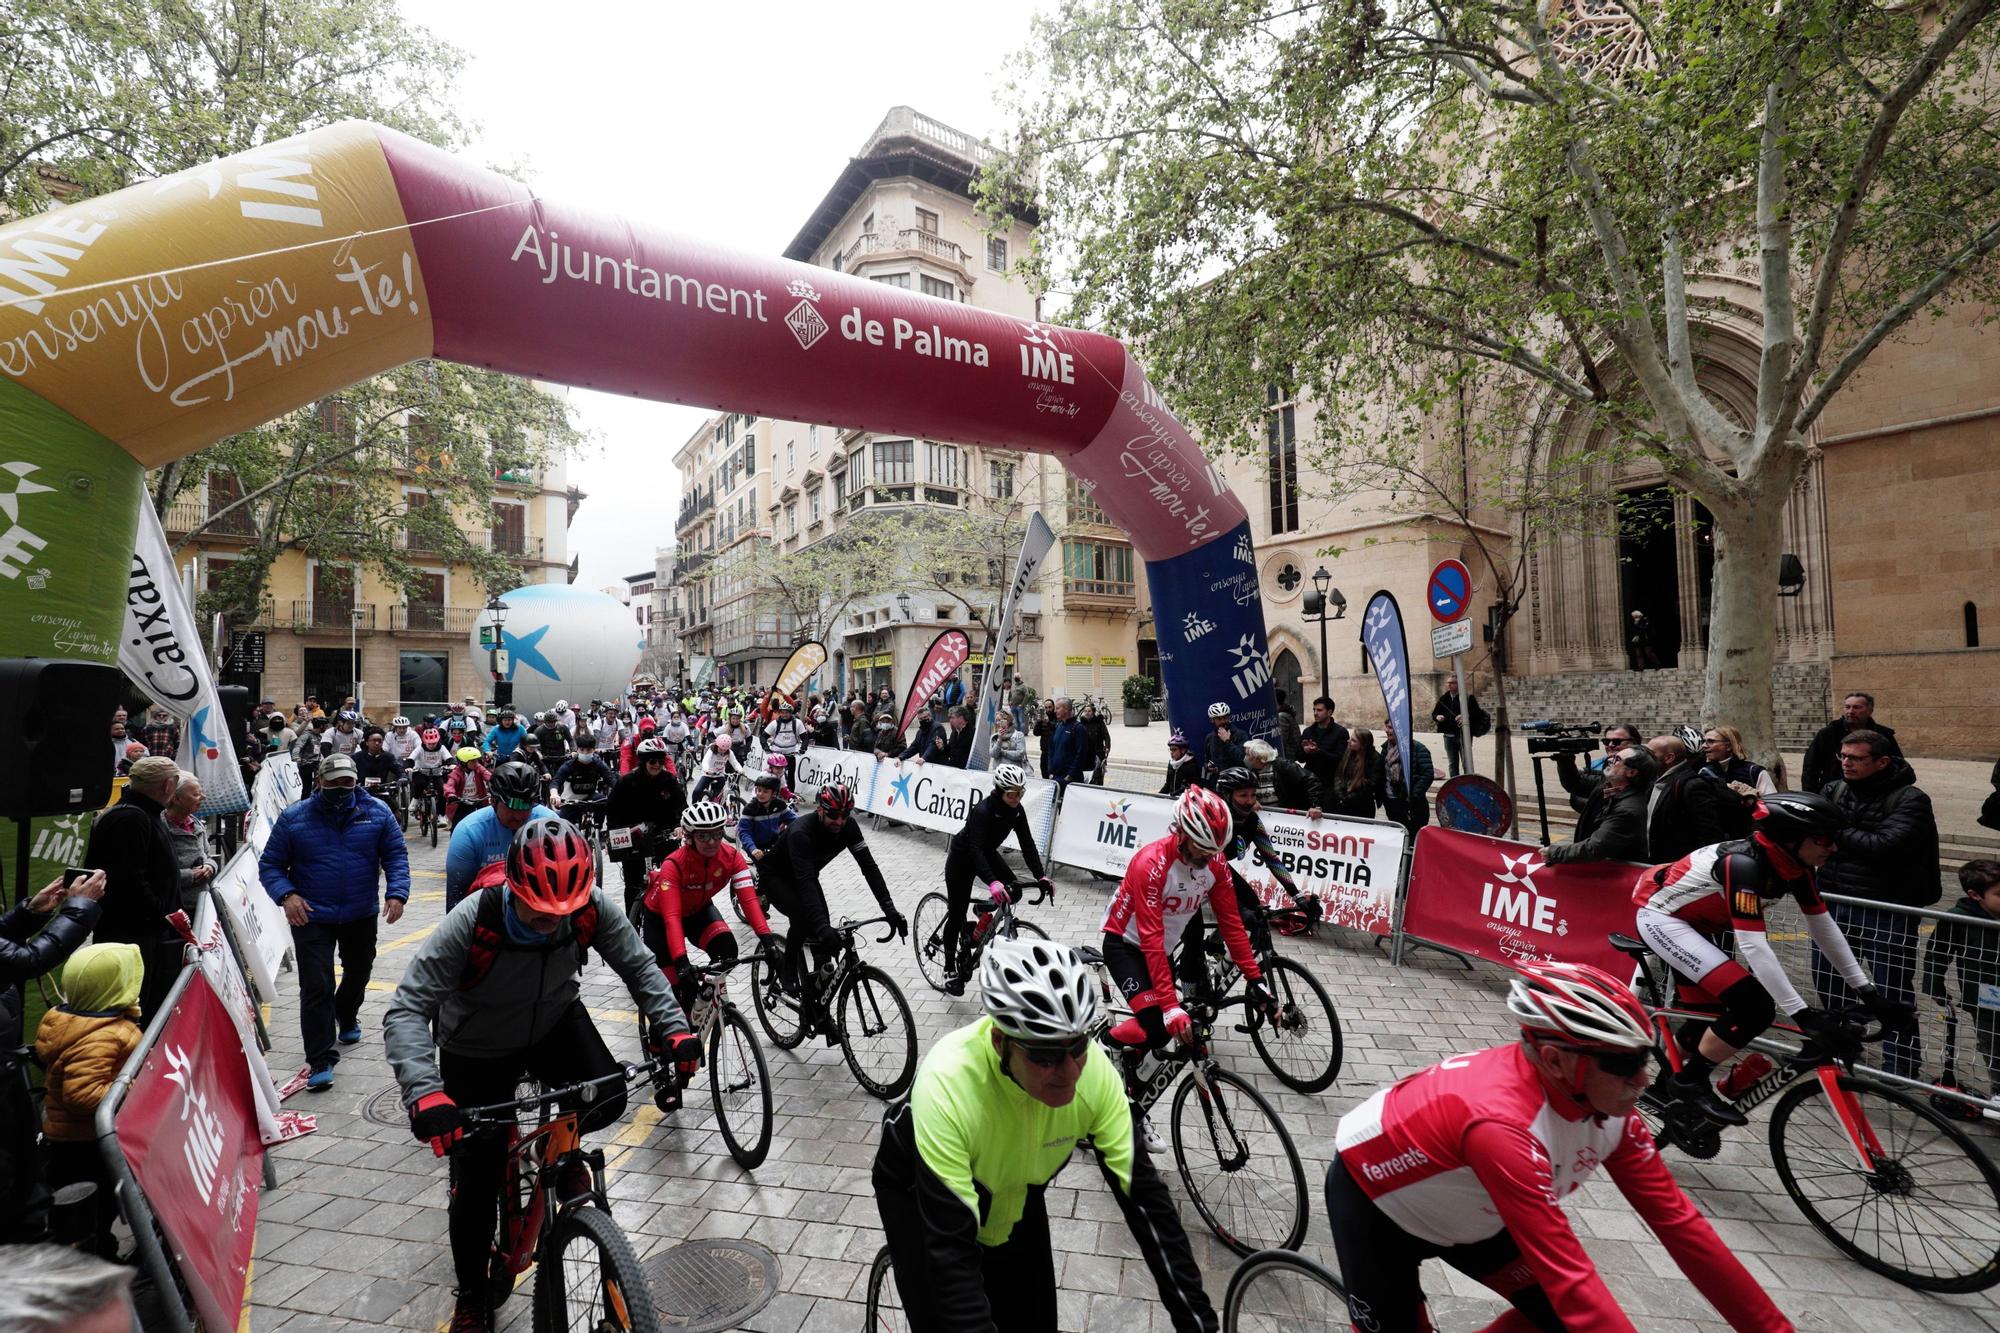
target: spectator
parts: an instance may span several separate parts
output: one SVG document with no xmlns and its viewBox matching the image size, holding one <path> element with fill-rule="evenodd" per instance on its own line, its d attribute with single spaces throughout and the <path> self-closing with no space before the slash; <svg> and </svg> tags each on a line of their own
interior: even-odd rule
<svg viewBox="0 0 2000 1333">
<path fill-rule="evenodd" d="M 35 1039 L 35 1061 L 46 1071 L 43 1125 L 50 1191 L 75 1183 L 95 1184 L 93 1249 L 101 1258 L 116 1259 L 112 1222 L 119 1215 L 114 1185 L 99 1147 L 95 1119 L 98 1106 L 144 1034 L 136 1021 L 144 965 L 137 946 L 130 944 L 98 944 L 83 947 L 70 956 L 62 971 L 62 1003 L 44 1012 Z"/>
<path fill-rule="evenodd" d="M 1869 730 L 1884 738 L 1889 756 L 1899 759 L 1904 758 L 1893 729 L 1874 721 L 1874 696 L 1864 692 L 1854 692 L 1845 696 L 1841 715 L 1822 728 L 1808 745 L 1803 761 L 1803 790 L 1822 793 L 1828 784 L 1842 779 L 1845 775 L 1841 760 L 1841 750 L 1845 738 L 1855 731 Z"/>
<path fill-rule="evenodd" d="M 1301 758 L 1301 730 L 1297 713 L 1286 691 L 1278 690 L 1274 692 L 1276 702 L 1278 736 L 1277 753 L 1279 758 L 1295 762 Z"/>
<path fill-rule="evenodd" d="M 1459 776 L 1462 770 L 1461 708 L 1468 710 L 1472 736 L 1477 737 L 1485 735 L 1491 722 L 1474 696 L 1467 694 L 1460 700 L 1458 676 L 1452 674 L 1447 677 L 1446 688 L 1434 706 L 1432 717 L 1444 739 L 1450 776 Z"/>
<path fill-rule="evenodd" d="M 1088 740 L 1081 723 L 1072 715 L 1070 702 L 1065 696 L 1052 700 L 1051 709 L 1053 715 L 1048 735 L 1042 746 L 1042 774 L 1065 788 L 1071 783 L 1084 781 L 1087 776 Z"/>
<path fill-rule="evenodd" d="M 1648 741 L 1646 747 L 1661 769 L 1648 794 L 1647 857 L 1653 864 L 1672 863 L 1696 849 L 1723 841 L 1726 835 L 1718 786 L 1702 777 L 1687 744 L 1676 736 L 1660 736 Z"/>
<path fill-rule="evenodd" d="M 149 756 L 149 752 L 143 742 L 129 741 L 126 746 L 124 757 L 117 770 L 117 776 L 129 776 L 133 766 L 140 760 Z"/>
<path fill-rule="evenodd" d="M 59 875 L 29 900 L 0 915 L 0 1243 L 18 1243 L 38 1238 L 47 1221 L 48 1193 L 42 1182 L 41 1160 L 35 1144 L 36 1128 L 26 1052 L 23 1048 L 23 984 L 58 967 L 83 944 L 100 917 L 107 880 L 103 871 L 94 871 L 66 885 Z"/>
<path fill-rule="evenodd" d="M 287 808 L 274 823 L 259 862 L 260 882 L 291 924 L 299 978 L 301 1035 L 309 1068 L 308 1089 L 320 1092 L 332 1087 L 339 1052 L 335 1044 L 354 1045 L 362 1039 L 359 1015 L 376 952 L 378 883 L 386 877 L 386 898 L 380 902 L 381 920 L 393 926 L 401 917 L 411 889 L 407 850 L 397 819 L 386 803 L 357 789 L 357 770 L 351 756 L 331 755 L 321 762 L 317 791 Z M 336 990 L 334 977 L 335 950 L 340 958 L 341 978 Z"/>
<path fill-rule="evenodd" d="M 1212 786 L 1218 774 L 1229 768 L 1246 766 L 1243 747 L 1244 743 L 1232 725 L 1232 711 L 1226 702 L 1217 702 L 1208 706 L 1207 715 L 1211 728 L 1202 748 L 1202 784 Z"/>
<path fill-rule="evenodd" d="M 61 1245 L 37 1245 L 12 1248 L 0 1255 L 0 1327 L 12 1333 L 128 1333 L 137 1326 L 130 1293 L 133 1270 Z"/>
<path fill-rule="evenodd" d="M 1318 782 L 1302 765 L 1278 756 L 1277 748 L 1268 741 L 1259 739 L 1246 742 L 1244 748 L 1246 765 L 1257 780 L 1259 802 L 1262 807 L 1306 812 L 1310 818 L 1317 819 L 1321 814 L 1321 795 Z"/>
<path fill-rule="evenodd" d="M 220 866 L 210 844 L 208 827 L 195 816 L 204 798 L 203 786 L 194 774 L 180 770 L 173 798 L 166 805 L 163 815 L 178 871 L 177 886 L 180 907 L 193 919 L 202 887 L 212 881 Z"/>
<path fill-rule="evenodd" d="M 127 716 L 125 710 L 121 708 L 114 712 L 109 729 L 111 745 L 111 758 L 114 774 L 126 773 L 127 749 L 130 739 L 127 734 Z"/>
<path fill-rule="evenodd" d="M 154 755 L 173 759 L 178 755 L 180 739 L 180 728 L 166 708 L 154 707 L 150 713 L 148 722 L 140 733 L 139 740 L 146 745 L 148 752 Z"/>
<path fill-rule="evenodd" d="M 1839 805 L 1848 823 L 1836 836 L 1837 850 L 1817 876 L 1822 892 L 1907 907 L 1927 907 L 1941 897 L 1939 833 L 1929 796 L 1917 787 L 1913 768 L 1895 753 L 1892 740 L 1871 729 L 1856 729 L 1842 739 L 1838 755 L 1844 776 L 1821 793 Z M 1912 1003 L 1919 917 L 1906 912 L 1832 902 L 1828 907 L 1860 962 L 1873 973 L 1878 990 L 1886 1000 Z M 1915 1032 L 1888 1035 L 1883 1044 L 1884 1070 L 1913 1079 L 1920 1075 L 1920 1043 Z M 1855 1002 L 1852 993 L 1815 945 L 1812 951 L 1813 980 L 1824 1004 L 1831 1009 Z"/>
<path fill-rule="evenodd" d="M 1170 733 L 1168 743 L 1169 761 L 1165 781 L 1158 794 L 1175 798 L 1188 787 L 1195 784 L 1199 777 L 1199 762 L 1190 751 L 1185 734 L 1177 729 Z"/>
<path fill-rule="evenodd" d="M 1648 861 L 1647 802 L 1649 791 L 1659 774 L 1658 763 L 1647 749 L 1634 746 L 1620 750 L 1607 758 L 1599 791 L 1594 793 L 1577 825 L 1573 841 L 1545 848 L 1544 861 L 1554 864 L 1615 860 L 1642 862 Z"/>
<path fill-rule="evenodd" d="M 1986 1065 L 1988 1098 L 2000 1098 L 2000 1008 L 1980 1004 L 1981 995 L 2000 992 L 2000 860 L 1973 860 L 1962 865 L 1958 873 L 1963 896 L 1938 924 L 1925 956 L 1923 990 L 1948 1013 L 1957 1002 L 1972 1016 L 1977 1048 Z M 1946 990 L 1946 975 L 1954 958 L 1958 961 L 1959 995 L 1955 1001 Z"/>
<path fill-rule="evenodd" d="M 258 738 L 257 753 L 288 752 L 297 738 L 297 731 L 289 725 L 283 715 L 273 712 L 268 715 L 264 724 L 265 731 Z"/>
<path fill-rule="evenodd" d="M 1012 681 L 1012 687 L 1008 696 L 1008 705 L 1017 731 L 1024 730 L 1026 708 L 1035 700 L 1035 692 L 1024 684 L 1016 674 Z"/>
<path fill-rule="evenodd" d="M 1347 749 L 1348 736 L 1345 728 L 1335 721 L 1335 702 L 1323 694 L 1314 700 L 1312 706 L 1312 722 L 1300 732 L 1300 759 L 1320 783 L 1323 790 L 1330 788 L 1334 773 Z"/>
<path fill-rule="evenodd" d="M 1354 728 L 1349 735 L 1348 748 L 1337 769 L 1331 789 L 1323 799 L 1335 814 L 1361 818 L 1374 818 L 1376 811 L 1376 796 L 1382 786 L 1381 759 L 1376 750 L 1372 733 L 1364 728 Z"/>
<path fill-rule="evenodd" d="M 1716 784 L 1719 810 L 1726 838 L 1748 837 L 1751 831 L 1752 812 L 1759 797 L 1777 792 L 1776 783 L 1767 770 L 1747 758 L 1740 733 L 1730 726 L 1707 727 L 1703 735 L 1704 762 L 1700 771 L 1704 778 Z"/>
<path fill-rule="evenodd" d="M 866 701 L 857 701 L 852 708 L 852 721 L 849 727 L 847 749 L 867 753 L 878 749 L 878 733 L 867 712 Z"/>
<path fill-rule="evenodd" d="M 1635 610 L 1629 613 L 1627 632 L 1628 661 L 1632 671 L 1640 671 L 1658 668 L 1660 664 L 1654 644 L 1653 630 L 1649 619 L 1643 611 Z"/>
<path fill-rule="evenodd" d="M 1089 781 L 1095 785 L 1103 786 L 1111 745 L 1111 737 L 1106 719 L 1092 703 L 1086 702 L 1081 709 L 1080 720 L 1089 742 L 1090 754 L 1088 765 L 1091 775 Z"/>
<path fill-rule="evenodd" d="M 143 1022 L 151 1020 L 180 970 L 182 941 L 166 918 L 181 906 L 178 867 L 162 814 L 178 787 L 180 771 L 174 760 L 148 755 L 135 763 L 122 799 L 96 818 L 88 842 L 83 864 L 106 872 L 107 887 L 94 938 L 98 943 L 135 943 L 141 950 L 146 973 L 141 999 Z"/>
<path fill-rule="evenodd" d="M 989 770 L 1006 762 L 1026 768 L 1026 737 L 1016 728 L 1012 712 L 1002 707 L 995 714 L 992 730 L 988 763 Z"/>
<path fill-rule="evenodd" d="M 1605 770 L 1612 756 L 1639 745 L 1638 729 L 1631 724 L 1615 723 L 1603 729 L 1604 755 L 1580 772 L 1575 753 L 1559 752 L 1553 755 L 1558 779 L 1568 796 L 1569 804 L 1582 818 L 1579 823 L 1579 838 L 1586 825 L 1593 827 L 1601 820 L 1604 803 Z"/>
<path fill-rule="evenodd" d="M 930 762 L 961 769 L 966 767 L 974 735 L 969 710 L 961 705 L 954 705 L 948 710 L 946 723 L 934 729 L 923 753 L 916 758 L 918 763 Z"/>
<path fill-rule="evenodd" d="M 943 685 L 940 697 L 941 702 L 947 709 L 964 705 L 966 694 L 963 680 L 955 673 Z"/>
<path fill-rule="evenodd" d="M 1426 746 L 1413 738 L 1410 743 L 1410 780 L 1406 782 L 1403 775 L 1401 756 L 1392 720 L 1383 723 L 1382 771 L 1383 775 L 1381 788 L 1377 795 L 1385 817 L 1406 827 L 1412 834 L 1428 822 L 1429 812 L 1426 794 L 1435 777 L 1433 759 Z"/>
</svg>

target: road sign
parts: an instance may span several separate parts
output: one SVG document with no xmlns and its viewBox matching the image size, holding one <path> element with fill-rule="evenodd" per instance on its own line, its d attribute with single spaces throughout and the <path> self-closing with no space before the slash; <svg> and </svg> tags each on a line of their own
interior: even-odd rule
<svg viewBox="0 0 2000 1333">
<path fill-rule="evenodd" d="M 1431 632 L 1431 645 L 1434 658 L 1444 659 L 1471 651 L 1473 626 L 1469 620 L 1460 620 L 1452 623 L 1434 626 Z"/>
<path fill-rule="evenodd" d="M 1440 789 L 1436 803 L 1439 824 L 1459 831 L 1503 837 L 1512 823 L 1512 801 L 1500 786 L 1490 778 L 1473 774 L 1466 774 L 1451 779 Z"/>
<path fill-rule="evenodd" d="M 1431 572 L 1428 583 L 1426 601 L 1435 620 L 1446 623 L 1456 621 L 1466 615 L 1471 601 L 1472 582 L 1469 570 L 1460 560 L 1446 559 L 1439 562 Z"/>
</svg>

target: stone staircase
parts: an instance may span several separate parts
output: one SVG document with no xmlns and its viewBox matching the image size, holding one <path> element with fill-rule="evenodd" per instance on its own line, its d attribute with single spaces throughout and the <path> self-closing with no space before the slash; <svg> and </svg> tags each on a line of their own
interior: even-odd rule
<svg viewBox="0 0 2000 1333">
<path fill-rule="evenodd" d="M 1544 719 L 1571 724 L 1622 721 L 1638 725 L 1643 735 L 1659 735 L 1678 725 L 1702 725 L 1703 674 L 1699 669 L 1681 668 L 1640 672 L 1620 671 L 1506 678 L 1510 718 L 1517 732 L 1523 722 Z M 1833 716 L 1828 669 L 1825 663 L 1781 664 L 1773 674 L 1778 747 L 1783 751 L 1802 753 L 1814 734 Z M 1490 697 L 1480 700 L 1491 710 Z"/>
</svg>

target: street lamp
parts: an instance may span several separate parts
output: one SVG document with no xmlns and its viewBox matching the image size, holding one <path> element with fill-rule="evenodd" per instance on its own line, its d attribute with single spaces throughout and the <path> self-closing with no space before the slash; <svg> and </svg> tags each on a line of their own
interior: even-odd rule
<svg viewBox="0 0 2000 1333">
<path fill-rule="evenodd" d="M 1303 611 L 1306 619 L 1318 621 L 1319 627 L 1319 647 L 1321 686 L 1321 697 L 1330 695 L 1328 672 L 1326 625 L 1328 619 L 1343 619 L 1347 602 L 1338 588 L 1329 589 L 1332 577 L 1322 565 L 1312 577 L 1313 591 L 1306 593 L 1303 599 Z M 1329 603 L 1335 609 L 1331 618 L 1326 614 Z"/>
<path fill-rule="evenodd" d="M 355 699 L 356 710 L 364 709 L 365 704 L 361 696 L 361 684 L 358 674 L 358 650 L 357 639 L 358 629 L 363 613 L 360 605 L 351 603 L 349 607 L 350 633 L 350 693 Z"/>
<path fill-rule="evenodd" d="M 898 604 L 902 619 L 907 622 L 913 620 L 913 615 L 911 607 L 912 600 L 910 594 L 906 591 L 896 593 L 896 600 Z"/>
<path fill-rule="evenodd" d="M 489 644 L 489 673 L 493 682 L 492 705 L 495 710 L 511 705 L 512 695 L 512 683 L 501 679 L 498 657 L 502 643 L 502 630 L 509 609 L 498 592 L 491 594 L 485 608 L 491 627 L 491 638 Z"/>
</svg>

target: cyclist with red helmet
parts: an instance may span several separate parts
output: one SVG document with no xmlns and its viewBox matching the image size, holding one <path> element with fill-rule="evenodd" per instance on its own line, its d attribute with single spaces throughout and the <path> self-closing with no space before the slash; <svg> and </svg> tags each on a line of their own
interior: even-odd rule
<svg viewBox="0 0 2000 1333">
<path fill-rule="evenodd" d="M 427 790 L 432 791 L 442 807 L 444 781 L 452 756 L 444 746 L 442 733 L 433 726 L 422 731 L 420 746 L 410 758 L 412 800 Z"/>
<path fill-rule="evenodd" d="M 813 810 L 794 820 L 760 863 L 759 886 L 773 907 L 788 917 L 785 967 L 799 983 L 803 1014 L 810 1020 L 818 1019 L 815 979 L 802 967 L 806 945 L 814 946 L 825 963 L 840 946 L 840 937 L 832 928 L 820 876 L 825 867 L 844 850 L 851 853 L 889 924 L 904 938 L 908 933 L 907 920 L 896 906 L 885 879 L 864 840 L 854 813 L 854 797 L 846 784 L 830 783 L 820 789 Z"/>
<path fill-rule="evenodd" d="M 456 1180 L 449 1199 L 449 1232 L 457 1280 L 453 1333 L 485 1333 L 493 1327 L 486 1277 L 505 1159 L 505 1141 L 493 1134 L 468 1135 L 461 1107 L 508 1101 L 523 1074 L 555 1087 L 613 1075 L 619 1067 L 584 1007 L 577 978 L 587 950 L 594 949 L 621 976 L 648 1023 L 647 1049 L 688 1076 L 699 1067 L 701 1048 L 655 962 L 620 905 L 596 881 L 591 846 L 574 826 L 553 816 L 532 820 L 516 833 L 507 854 L 505 879 L 467 898 L 421 943 L 391 1001 L 384 1022 L 385 1052 L 399 1084 L 414 1136 L 440 1156 L 456 1147 Z M 583 1110 L 581 1125 L 586 1132 L 616 1122 L 626 1107 L 625 1093 L 614 1082 Z M 562 1185 L 582 1193 L 588 1180 Z"/>
<path fill-rule="evenodd" d="M 692 942 L 718 963 L 738 957 L 736 940 L 713 900 L 726 889 L 734 892 L 743 918 L 766 949 L 772 932 L 758 899 L 748 859 L 725 839 L 727 812 L 719 803 L 703 801 L 690 806 L 681 818 L 684 840 L 650 876 L 643 902 L 642 934 L 683 1004 L 691 1003 L 693 977 L 687 974 L 687 945 Z"/>
<path fill-rule="evenodd" d="M 1522 1029 L 1521 1041 L 1447 1059 L 1375 1093 L 1339 1120 L 1327 1182 L 1328 1216 L 1355 1327 L 1399 1331 L 1432 1328 L 1418 1276 L 1422 1262 L 1438 1258 L 1507 1299 L 1514 1309 L 1489 1328 L 1613 1332 L 1634 1330 L 1571 1228 L 1559 1204 L 1602 1165 L 1684 1274 L 1735 1330 L 1771 1333 L 1794 1328 L 1674 1181 L 1635 1108 L 1658 1059 L 1650 1018 L 1628 987 L 1595 967 L 1538 961 L 1523 966 L 1509 988 L 1508 1009 Z"/>
</svg>

